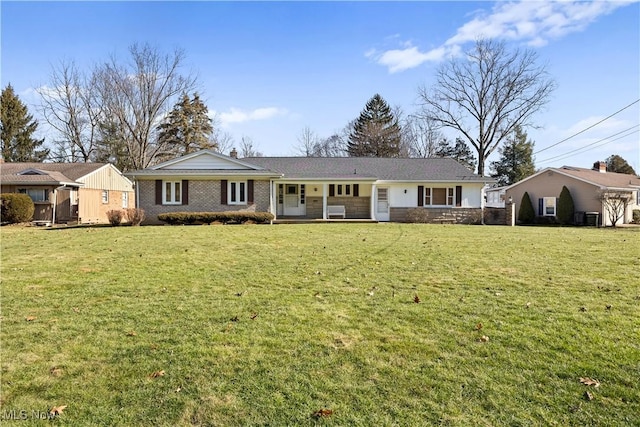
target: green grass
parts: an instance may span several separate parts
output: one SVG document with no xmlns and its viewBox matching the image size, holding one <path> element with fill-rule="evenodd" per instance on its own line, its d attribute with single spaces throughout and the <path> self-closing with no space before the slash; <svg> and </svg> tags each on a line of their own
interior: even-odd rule
<svg viewBox="0 0 640 427">
<path fill-rule="evenodd" d="M 1 416 L 7 421 L 12 411 L 28 411 L 20 426 L 42 423 L 31 416 L 62 404 L 68 407 L 52 423 L 62 425 L 243 425 L 372 425 L 533 426 L 640 425 L 640 229 L 449 226 L 396 224 L 319 224 L 311 225 L 82 228 L 56 230 L 4 227 L 1 233 Z M 597 379 L 602 384 L 596 389 L 579 383 L 580 376 Z M 317 419 L 311 415 L 324 407 L 334 413 Z M 165 374 L 153 379 L 152 373 L 163 370 Z"/>
</svg>

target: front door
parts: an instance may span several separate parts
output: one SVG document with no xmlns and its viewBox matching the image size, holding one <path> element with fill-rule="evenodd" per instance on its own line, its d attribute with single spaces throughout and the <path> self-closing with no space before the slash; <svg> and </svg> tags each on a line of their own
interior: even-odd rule
<svg viewBox="0 0 640 427">
<path fill-rule="evenodd" d="M 389 221 L 390 219 L 389 209 L 388 192 L 388 187 L 378 187 L 376 193 L 376 219 L 379 221 Z"/>
<path fill-rule="evenodd" d="M 283 216 L 304 216 L 306 212 L 305 207 L 305 188 L 304 184 L 284 184 L 284 209 Z"/>
</svg>

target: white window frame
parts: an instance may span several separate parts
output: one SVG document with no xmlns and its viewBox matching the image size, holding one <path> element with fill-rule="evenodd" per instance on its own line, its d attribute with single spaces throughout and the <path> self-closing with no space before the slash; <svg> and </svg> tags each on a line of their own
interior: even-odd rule
<svg viewBox="0 0 640 427">
<path fill-rule="evenodd" d="M 163 205 L 177 205 L 182 204 L 182 181 L 163 181 L 162 193 L 162 197 Z M 167 185 L 171 186 L 170 187 L 170 191 L 167 193 Z"/>
<path fill-rule="evenodd" d="M 247 205 L 247 187 L 248 185 L 247 181 L 229 181 L 228 184 L 228 201 L 227 201 L 229 205 Z"/>
<path fill-rule="evenodd" d="M 557 197 L 543 197 L 543 216 L 556 216 L 557 209 L 556 198 Z M 548 212 L 548 208 L 551 208 L 552 206 L 553 211 L 552 213 Z M 552 200 L 552 204 L 547 202 L 551 202 Z"/>
<path fill-rule="evenodd" d="M 443 207 L 451 207 L 455 206 L 455 197 L 456 191 L 455 187 L 428 187 L 424 186 L 424 206 Z M 433 204 L 434 195 L 433 191 L 437 189 L 445 189 L 445 204 Z"/>
<path fill-rule="evenodd" d="M 124 191 L 122 193 L 122 208 L 128 208 L 128 192 Z"/>
<path fill-rule="evenodd" d="M 103 204 L 108 204 L 109 202 L 109 190 L 104 190 L 104 189 L 102 190 L 101 199 Z"/>
</svg>

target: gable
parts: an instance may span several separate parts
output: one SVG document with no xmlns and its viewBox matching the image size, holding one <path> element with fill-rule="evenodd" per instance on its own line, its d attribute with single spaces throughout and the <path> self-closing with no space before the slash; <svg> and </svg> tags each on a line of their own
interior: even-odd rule
<svg viewBox="0 0 640 427">
<path fill-rule="evenodd" d="M 249 164 L 230 157 L 225 156 L 208 150 L 205 150 L 183 156 L 157 165 L 151 168 L 155 170 L 256 170 L 261 168 Z"/>
</svg>

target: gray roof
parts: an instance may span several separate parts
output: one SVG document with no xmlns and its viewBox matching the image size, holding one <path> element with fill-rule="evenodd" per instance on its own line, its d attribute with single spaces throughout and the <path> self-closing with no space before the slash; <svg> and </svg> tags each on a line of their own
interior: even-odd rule
<svg viewBox="0 0 640 427">
<path fill-rule="evenodd" d="M 30 183 L 40 185 L 66 183 L 72 183 L 85 176 L 103 167 L 106 163 L 47 163 L 25 162 L 19 162 L 15 163 L 0 163 L 0 181 L 4 184 L 25 184 Z M 20 173 L 29 169 L 45 172 L 47 175 L 20 175 Z"/>
<path fill-rule="evenodd" d="M 453 159 L 447 158 L 390 158 L 356 157 L 251 157 L 241 159 L 248 163 L 276 172 L 283 174 L 283 178 L 300 179 L 334 179 L 398 181 L 464 181 L 493 182 L 493 178 L 480 177 Z"/>
</svg>

